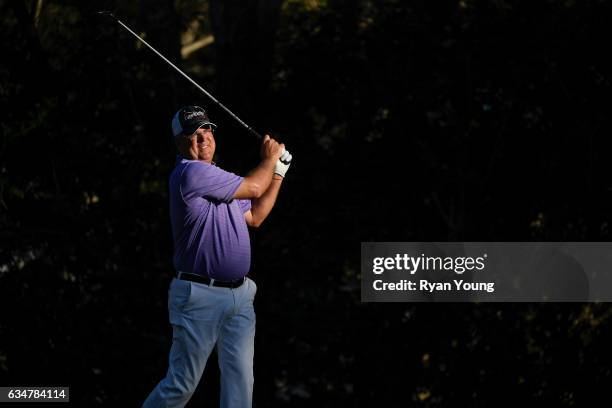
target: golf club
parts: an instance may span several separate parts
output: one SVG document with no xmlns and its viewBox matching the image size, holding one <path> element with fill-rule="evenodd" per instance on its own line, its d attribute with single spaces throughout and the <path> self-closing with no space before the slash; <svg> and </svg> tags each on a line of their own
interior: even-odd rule
<svg viewBox="0 0 612 408">
<path fill-rule="evenodd" d="M 192 79 L 174 64 L 165 57 L 153 47 L 116 17 L 109 11 L 98 11 L 98 15 L 112 18 L 130 33 L 155 53 L 196 87 L 216 104 L 224 110 L 244 127 L 252 134 L 256 136 L 258 139 L 262 139 L 261 135 L 243 121 L 236 115 Z"/>
</svg>

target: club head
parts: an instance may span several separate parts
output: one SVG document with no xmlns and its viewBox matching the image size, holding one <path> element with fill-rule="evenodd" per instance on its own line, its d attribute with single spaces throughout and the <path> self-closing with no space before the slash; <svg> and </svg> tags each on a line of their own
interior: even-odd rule
<svg viewBox="0 0 612 408">
<path fill-rule="evenodd" d="M 115 19 L 117 19 L 116 18 L 112 12 L 105 10 L 101 11 L 97 11 L 96 14 L 97 16 L 102 17 L 109 17 Z"/>
</svg>

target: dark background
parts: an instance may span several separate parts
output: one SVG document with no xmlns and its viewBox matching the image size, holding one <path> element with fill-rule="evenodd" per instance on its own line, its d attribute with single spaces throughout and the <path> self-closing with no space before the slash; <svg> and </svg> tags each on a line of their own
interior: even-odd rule
<svg viewBox="0 0 612 408">
<path fill-rule="evenodd" d="M 262 228 L 252 231 L 253 259 L 251 276 L 258 282 L 255 405 L 259 407 L 503 406 L 531 402 L 546 406 L 586 406 L 605 394 L 612 382 L 610 343 L 612 311 L 607 304 L 368 304 L 360 302 L 359 258 L 361 241 L 610 241 L 612 190 L 610 154 L 610 98 L 611 6 L 609 1 L 540 0 L 440 1 L 293 0 L 89 2 L 0 0 L 1 35 L 0 80 L 0 385 L 69 385 L 73 406 L 138 406 L 165 373 L 171 336 L 165 301 L 173 267 L 166 181 L 175 160 L 169 121 L 178 107 L 188 104 L 207 105 L 217 125 L 217 163 L 241 175 L 257 164 L 258 142 L 116 23 L 93 17 L 97 9 L 109 9 L 256 129 L 285 141 L 295 158 L 275 209 Z M 189 406 L 218 405 L 218 369 L 214 355 Z"/>
</svg>

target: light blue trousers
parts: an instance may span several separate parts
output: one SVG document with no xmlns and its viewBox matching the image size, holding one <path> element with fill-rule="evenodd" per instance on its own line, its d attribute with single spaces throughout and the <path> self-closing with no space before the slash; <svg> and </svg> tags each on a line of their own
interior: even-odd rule
<svg viewBox="0 0 612 408">
<path fill-rule="evenodd" d="M 169 356 L 169 366 L 166 376 L 155 388 L 144 402 L 143 407 L 182 407 L 186 405 L 199 382 L 212 349 L 216 344 L 221 376 L 221 387 L 220 404 L 222 408 L 248 408 L 252 407 L 254 342 L 256 320 L 253 303 L 257 288 L 255 282 L 248 278 L 241 286 L 235 289 L 210 286 L 183 280 L 173 279 L 170 285 L 168 303 L 170 322 L 173 328 L 173 338 Z"/>
</svg>

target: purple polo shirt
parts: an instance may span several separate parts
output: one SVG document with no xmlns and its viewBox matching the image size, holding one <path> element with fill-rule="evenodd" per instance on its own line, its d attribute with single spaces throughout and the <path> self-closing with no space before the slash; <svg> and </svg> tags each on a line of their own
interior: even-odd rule
<svg viewBox="0 0 612 408">
<path fill-rule="evenodd" d="M 170 176 L 169 180 L 171 221 L 174 241 L 174 265 L 177 271 L 194 273 L 222 280 L 231 280 L 243 277 L 249 272 L 251 252 L 249 235 L 244 215 L 251 207 L 251 200 L 234 200 L 232 197 L 244 178 L 235 174 L 225 171 L 214 165 L 203 162 L 177 158 L 176 166 Z"/>
</svg>

